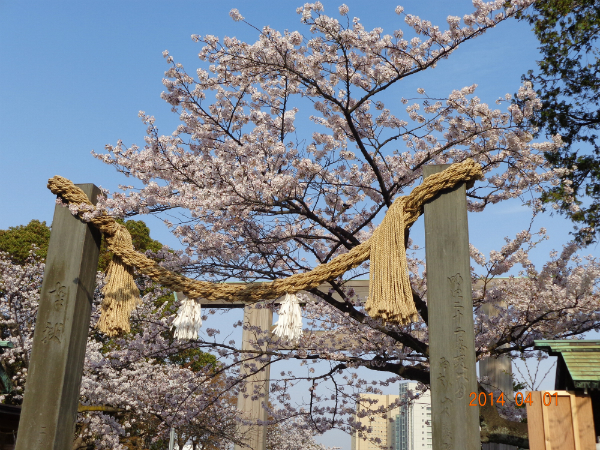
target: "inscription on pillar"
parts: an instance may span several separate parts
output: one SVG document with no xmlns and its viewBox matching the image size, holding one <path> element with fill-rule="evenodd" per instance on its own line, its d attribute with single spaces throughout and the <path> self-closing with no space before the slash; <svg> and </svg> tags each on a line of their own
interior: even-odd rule
<svg viewBox="0 0 600 450">
<path fill-rule="evenodd" d="M 47 292 L 47 295 L 51 305 L 49 316 L 43 331 L 42 341 L 45 345 L 54 342 L 60 344 L 63 340 L 63 335 L 65 327 L 66 313 L 67 307 L 66 303 L 68 296 L 68 288 L 60 282 L 57 282 L 55 288 Z"/>
<path fill-rule="evenodd" d="M 452 449 L 452 443 L 453 437 L 447 420 L 450 418 L 450 410 L 452 410 L 453 398 L 448 394 L 452 392 L 453 387 L 451 369 L 452 371 L 452 364 L 444 357 L 440 358 L 439 370 L 440 374 L 438 377 L 440 394 L 439 397 L 441 415 L 445 417 L 446 420 L 442 428 L 443 449 L 448 450 Z"/>
<path fill-rule="evenodd" d="M 455 276 L 448 277 L 451 293 L 453 300 L 453 320 L 456 352 L 454 356 L 454 370 L 456 383 L 455 390 L 455 398 L 460 399 L 465 399 L 467 392 L 467 384 L 469 380 L 465 359 L 467 355 L 467 347 L 465 344 L 465 337 L 466 331 L 463 327 L 464 317 L 463 292 L 463 278 L 459 272 Z"/>
</svg>

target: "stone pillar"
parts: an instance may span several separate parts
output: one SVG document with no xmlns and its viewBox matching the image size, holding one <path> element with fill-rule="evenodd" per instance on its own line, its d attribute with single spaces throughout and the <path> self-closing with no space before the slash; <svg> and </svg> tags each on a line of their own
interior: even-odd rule
<svg viewBox="0 0 600 450">
<path fill-rule="evenodd" d="M 511 359 L 507 355 L 503 355 L 496 358 L 491 357 L 480 360 L 479 365 L 479 374 L 482 381 L 487 376 L 487 382 L 482 382 L 483 387 L 487 390 L 502 391 L 506 400 L 514 398 L 513 390 L 512 365 Z M 505 444 L 491 443 L 484 443 L 481 450 L 517 450 L 517 447 Z M 493 316 L 497 314 L 496 305 L 484 304 L 482 307 L 483 312 L 489 316 Z"/>
<path fill-rule="evenodd" d="M 32 351 L 17 438 L 16 450 L 70 450 L 74 439 L 74 431 L 79 401 L 79 394 L 89 327 L 100 245 L 100 232 L 72 215 L 67 208 L 57 205 L 55 209 L 34 334 Z M 100 190 L 92 184 L 79 185 L 94 204 Z"/>
<path fill-rule="evenodd" d="M 427 296 L 429 321 L 430 367 L 432 405 L 432 438 L 433 450 L 481 450 L 478 406 L 469 406 L 470 392 L 477 392 L 477 384 L 474 343 L 474 328 L 466 196 L 466 188 L 464 183 L 451 190 L 443 193 L 425 205 L 425 235 L 427 282 Z M 423 167 L 424 177 L 444 170 L 448 165 Z"/>
<path fill-rule="evenodd" d="M 240 427 L 243 445 L 235 445 L 234 450 L 266 450 L 266 426 L 253 425 L 252 422 L 267 420 L 267 412 L 262 405 L 268 403 L 269 391 L 270 366 L 267 365 L 264 369 L 246 378 L 245 390 L 239 393 L 237 407 L 242 413 L 244 419 L 251 423 Z M 257 346 L 262 350 L 267 350 L 267 342 L 265 338 L 269 336 L 270 330 L 273 320 L 273 313 L 271 309 L 260 305 L 247 305 L 244 309 L 244 322 L 242 350 L 256 350 Z M 256 367 L 241 366 L 241 375 L 251 373 L 266 363 L 251 359 L 247 363 Z M 252 357 L 248 354 L 242 354 L 243 361 Z M 262 338 L 264 342 L 257 342 Z"/>
</svg>

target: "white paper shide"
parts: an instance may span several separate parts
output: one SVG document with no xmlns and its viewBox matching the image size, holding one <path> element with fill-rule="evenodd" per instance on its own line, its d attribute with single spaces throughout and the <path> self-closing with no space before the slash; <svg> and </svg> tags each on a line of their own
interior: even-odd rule
<svg viewBox="0 0 600 450">
<path fill-rule="evenodd" d="M 275 325 L 273 332 L 277 337 L 285 339 L 292 343 L 296 343 L 302 335 L 302 317 L 301 310 L 297 296 L 294 294 L 287 294 L 281 304 L 278 312 L 279 318 Z"/>
<path fill-rule="evenodd" d="M 194 299 L 184 297 L 180 307 L 178 310 L 176 319 L 172 322 L 175 329 L 174 336 L 177 339 L 184 340 L 197 339 L 202 325 L 202 317 L 201 304 Z"/>
</svg>

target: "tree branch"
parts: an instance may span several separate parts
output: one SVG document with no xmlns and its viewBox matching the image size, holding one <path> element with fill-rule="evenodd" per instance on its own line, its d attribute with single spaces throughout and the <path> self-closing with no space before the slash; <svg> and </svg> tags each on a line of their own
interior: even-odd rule
<svg viewBox="0 0 600 450">
<path fill-rule="evenodd" d="M 125 409 L 112 407 L 107 405 L 85 405 L 79 404 L 78 408 L 78 412 L 101 412 L 112 413 L 116 414 L 125 412 Z"/>
</svg>

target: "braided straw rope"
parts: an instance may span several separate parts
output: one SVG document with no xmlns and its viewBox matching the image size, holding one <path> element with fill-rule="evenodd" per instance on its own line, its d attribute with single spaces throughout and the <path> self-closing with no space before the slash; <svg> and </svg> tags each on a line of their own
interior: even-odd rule
<svg viewBox="0 0 600 450">
<path fill-rule="evenodd" d="M 461 163 L 454 164 L 442 172 L 429 176 L 407 196 L 397 198 L 389 209 L 381 224 L 375 231 L 370 239 L 325 264 L 318 265 L 312 271 L 269 282 L 235 285 L 194 280 L 166 269 L 144 255 L 134 250 L 128 230 L 109 216 L 105 215 L 93 218 L 89 221 L 104 234 L 110 251 L 115 255 L 107 272 L 109 280 L 105 287 L 101 318 L 98 324 L 99 329 L 109 335 L 115 335 L 129 331 L 129 315 L 139 302 L 139 293 L 133 282 L 133 267 L 158 283 L 174 291 L 179 291 L 191 298 L 201 297 L 210 301 L 243 302 L 251 303 L 279 298 L 287 293 L 293 293 L 318 287 L 322 283 L 336 278 L 370 258 L 371 262 L 369 298 L 365 307 L 373 318 L 380 318 L 387 322 L 406 323 L 416 319 L 417 312 L 413 302 L 407 266 L 404 242 L 405 231 L 422 215 L 424 204 L 443 190 L 450 189 L 462 182 L 472 182 L 483 177 L 481 166 L 470 159 Z M 69 180 L 58 175 L 48 181 L 48 189 L 68 203 L 92 205 L 87 196 Z"/>
</svg>

